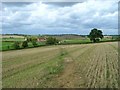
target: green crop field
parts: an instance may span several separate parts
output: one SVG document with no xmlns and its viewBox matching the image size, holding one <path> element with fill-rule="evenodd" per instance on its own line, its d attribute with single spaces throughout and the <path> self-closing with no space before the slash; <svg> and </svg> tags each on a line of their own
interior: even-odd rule
<svg viewBox="0 0 120 90">
<path fill-rule="evenodd" d="M 10 41 L 11 42 L 7 42 L 3 41 L 2 44 L 1 48 L 2 46 L 1 50 L 3 50 L 14 49 L 13 44 L 15 43 Z"/>
<path fill-rule="evenodd" d="M 107 42 L 105 43 L 88 44 L 74 45 L 57 45 L 42 47 L 40 47 L 28 49 L 19 50 L 9 51 L 2 52 L 3 59 L 2 62 L 3 71 L 2 72 L 2 77 L 3 83 L 2 81 L 3 88 L 44 88 L 48 87 L 55 88 L 69 87 L 76 88 L 80 87 L 81 88 L 107 88 L 105 87 L 112 88 L 118 88 L 118 46 L 117 42 Z"/>
<path fill-rule="evenodd" d="M 11 36 L 13 35 L 9 36 L 5 35 L 7 36 L 2 36 L 2 39 L 0 39 L 1 44 L 0 45 L 0 51 L 3 50 L 9 50 L 14 49 L 14 45 L 13 47 L 14 42 L 17 42 L 15 41 L 20 42 L 21 42 L 25 41 L 24 37 L 18 36 Z M 11 39 L 11 37 L 12 37 L 12 38 Z"/>
<path fill-rule="evenodd" d="M 14 45 L 14 41 L 8 41 L 10 42 L 2 41 L 2 44 L 0 46 L 0 51 L 3 50 L 3 51 L 10 50 L 15 50 L 14 46 L 12 45 Z M 45 42 L 38 42 L 36 43 L 40 46 L 45 45 Z M 34 47 L 30 41 L 28 44 L 28 48 L 33 47 Z"/>
<path fill-rule="evenodd" d="M 64 42 L 62 43 L 71 44 L 81 44 L 88 43 L 92 42 L 88 39 L 72 39 L 70 40 L 63 40 Z"/>
</svg>

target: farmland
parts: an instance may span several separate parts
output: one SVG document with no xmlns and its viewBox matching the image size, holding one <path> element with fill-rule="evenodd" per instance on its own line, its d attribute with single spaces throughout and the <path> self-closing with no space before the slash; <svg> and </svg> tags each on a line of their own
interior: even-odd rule
<svg viewBox="0 0 120 90">
<path fill-rule="evenodd" d="M 58 44 L 62 45 L 75 44 L 83 44 L 92 43 L 92 41 L 90 41 L 90 39 L 85 35 L 81 35 L 67 34 L 69 35 L 65 34 L 66 35 L 62 34 L 64 35 L 40 35 L 42 36 L 34 35 L 0 35 L 0 51 L 15 50 L 14 43 L 17 42 L 21 43 L 25 41 L 26 41 L 27 38 L 42 38 L 40 37 L 44 38 L 49 37 L 53 37 L 59 40 L 61 42 Z M 113 41 L 119 41 L 117 40 L 118 36 L 106 36 L 99 42 L 106 42 L 110 41 L 108 42 Z M 36 42 L 38 46 L 46 46 L 46 42 L 45 41 L 43 42 Z M 30 42 L 28 42 L 28 47 L 26 48 L 32 48 L 34 47 L 32 43 Z M 20 49 L 22 49 L 24 48 L 20 46 Z"/>
<path fill-rule="evenodd" d="M 2 80 L 3 88 L 16 88 L 14 87 L 21 88 L 43 88 L 47 87 L 58 88 L 63 88 L 67 87 L 78 88 L 118 88 L 118 43 L 116 42 L 108 42 L 104 43 L 87 44 L 67 45 L 55 45 L 43 47 L 40 47 L 28 49 L 19 50 L 9 51 L 2 52 L 3 57 L 2 62 L 3 71 L 2 72 Z"/>
</svg>

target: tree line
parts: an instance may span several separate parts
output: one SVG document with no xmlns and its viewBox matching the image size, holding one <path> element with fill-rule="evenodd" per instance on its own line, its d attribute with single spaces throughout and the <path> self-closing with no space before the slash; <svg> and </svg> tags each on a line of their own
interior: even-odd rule
<svg viewBox="0 0 120 90">
<path fill-rule="evenodd" d="M 25 48 L 29 47 L 28 43 L 31 42 L 34 47 L 38 47 L 39 46 L 37 42 L 37 36 L 36 38 L 34 37 L 27 37 L 26 35 L 27 39 L 26 40 L 21 43 L 22 42 L 16 42 L 14 43 L 14 47 L 15 49 L 19 49 L 20 47 Z M 102 39 L 104 38 L 102 30 L 99 30 L 95 28 L 91 30 L 88 36 L 89 39 L 94 43 L 98 42 Z M 59 44 L 60 40 L 59 40 L 54 37 L 50 36 L 47 38 L 46 39 L 45 45 L 54 45 Z M 120 38 L 119 37 L 119 39 L 120 39 Z"/>
</svg>

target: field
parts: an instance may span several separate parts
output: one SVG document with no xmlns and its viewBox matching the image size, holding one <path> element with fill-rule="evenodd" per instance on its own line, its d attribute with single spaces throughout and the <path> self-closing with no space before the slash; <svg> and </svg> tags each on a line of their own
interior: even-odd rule
<svg viewBox="0 0 120 90">
<path fill-rule="evenodd" d="M 2 62 L 3 72 L 2 71 L 3 88 L 9 88 L 13 87 L 22 88 L 38 88 L 49 87 L 56 88 L 61 87 L 59 88 L 68 87 L 79 88 L 77 87 L 84 88 L 107 88 L 105 87 L 112 88 L 118 88 L 118 46 L 117 42 L 107 42 L 105 43 L 88 44 L 74 45 L 57 45 L 42 47 L 20 50 L 8 51 L 2 52 L 3 58 Z"/>
<path fill-rule="evenodd" d="M 6 50 L 14 50 L 16 48 L 14 47 L 14 42 L 18 41 L 17 42 L 22 42 L 26 40 L 24 38 L 3 38 L 2 41 L 0 42 L 0 51 L 4 50 L 3 51 L 6 51 Z M 28 48 L 30 48 L 30 47 L 34 47 L 31 42 L 28 43 Z M 45 45 L 45 42 L 37 42 L 40 47 L 40 45 Z M 1 42 L 2 42 L 2 43 Z"/>
<path fill-rule="evenodd" d="M 71 35 L 67 34 L 69 35 L 65 34 L 66 35 L 62 34 L 64 35 L 52 35 L 46 36 L 48 35 L 44 36 L 45 35 L 41 36 L 29 35 L 24 36 L 12 35 L 0 35 L 0 51 L 15 50 L 14 44 L 16 41 L 20 43 L 21 43 L 26 40 L 26 36 L 30 38 L 33 37 L 33 38 L 37 38 L 44 37 L 45 38 L 50 36 L 55 38 L 59 40 L 60 42 L 59 44 L 63 45 L 74 44 L 85 44 L 92 43 L 92 41 L 90 41 L 90 39 L 86 36 L 76 35 L 72 34 L 74 35 L 70 34 Z M 118 36 L 103 36 L 105 37 L 101 40 L 100 41 L 100 42 L 104 42 L 119 41 L 117 40 Z M 37 42 L 38 46 L 45 46 L 46 44 L 46 42 Z M 32 48 L 34 47 L 32 43 L 30 42 L 28 42 L 28 48 Z M 23 49 L 21 46 L 20 49 Z"/>
<path fill-rule="evenodd" d="M 7 35 L 1 36 L 0 34 L 0 51 L 3 50 L 9 50 L 14 49 L 13 45 L 15 41 L 21 42 L 25 40 L 23 36 L 11 35 Z M 1 44 L 1 42 L 2 42 L 2 43 Z"/>
<path fill-rule="evenodd" d="M 13 41 L 11 42 L 4 42 L 3 40 L 2 45 L 1 47 L 0 45 L 0 51 L 4 50 L 3 51 L 11 50 L 15 50 L 14 46 L 14 42 Z M 28 48 L 33 48 L 34 47 L 30 41 L 28 44 Z M 45 42 L 37 42 L 39 46 L 45 45 Z M 21 47 L 21 49 L 22 49 L 22 48 Z"/>
</svg>

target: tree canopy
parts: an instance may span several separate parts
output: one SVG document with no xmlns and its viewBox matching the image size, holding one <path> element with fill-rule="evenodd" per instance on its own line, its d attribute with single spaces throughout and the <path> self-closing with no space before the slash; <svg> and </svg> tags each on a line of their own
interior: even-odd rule
<svg viewBox="0 0 120 90">
<path fill-rule="evenodd" d="M 92 32 L 90 32 L 88 37 L 89 37 L 91 41 L 96 42 L 97 42 L 101 39 L 103 38 L 103 33 L 102 35 L 103 32 L 102 31 L 95 28 L 90 31 Z"/>
<path fill-rule="evenodd" d="M 49 45 L 57 44 L 59 41 L 55 38 L 52 37 L 48 37 L 46 41 L 46 44 Z"/>
</svg>

